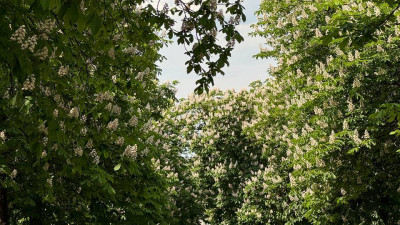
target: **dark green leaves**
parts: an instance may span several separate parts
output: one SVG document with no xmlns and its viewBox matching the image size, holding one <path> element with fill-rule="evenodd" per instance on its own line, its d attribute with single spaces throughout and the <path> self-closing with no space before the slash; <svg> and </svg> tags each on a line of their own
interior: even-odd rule
<svg viewBox="0 0 400 225">
<path fill-rule="evenodd" d="M 89 25 L 93 35 L 97 35 L 100 30 L 102 26 L 102 22 L 101 18 L 95 13 L 92 13 L 88 18 L 87 24 Z"/>
<path fill-rule="evenodd" d="M 49 6 L 50 0 L 40 0 L 40 3 L 43 9 L 44 11 L 45 9 L 45 11 L 49 9 Z"/>
</svg>

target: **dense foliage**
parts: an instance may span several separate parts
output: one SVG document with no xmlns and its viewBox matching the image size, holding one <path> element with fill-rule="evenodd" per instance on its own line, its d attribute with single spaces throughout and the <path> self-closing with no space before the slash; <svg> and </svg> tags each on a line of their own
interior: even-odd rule
<svg viewBox="0 0 400 225">
<path fill-rule="evenodd" d="M 400 162 L 398 133 L 400 89 L 399 62 L 400 21 L 399 3 L 395 1 L 355 1 L 351 0 L 323 1 L 262 1 L 259 13 L 260 21 L 255 27 L 255 34 L 267 37 L 267 44 L 257 56 L 262 58 L 273 57 L 278 61 L 278 66 L 270 69 L 272 78 L 261 84 L 255 83 L 250 91 L 228 92 L 211 91 L 208 95 L 190 98 L 171 110 L 170 121 L 174 121 L 182 140 L 176 144 L 179 148 L 192 153 L 191 171 L 199 193 L 198 201 L 205 209 L 199 216 L 211 224 L 397 224 L 400 219 Z"/>
<path fill-rule="evenodd" d="M 234 28 L 244 17 L 240 1 L 216 0 L 175 1 L 174 7 L 150 5 L 143 1 L 15 0 L 0 2 L 0 111 L 0 224 L 13 224 L 314 224 L 395 224 L 400 222 L 400 103 L 400 77 L 398 66 L 400 62 L 400 3 L 394 0 L 384 1 L 348 0 L 286 1 L 262 0 L 254 34 L 267 38 L 267 43 L 256 57 L 277 59 L 278 65 L 270 68 L 271 78 L 264 82 L 254 82 L 249 89 L 240 91 L 211 89 L 208 93 L 192 95 L 174 105 L 174 87 L 170 84 L 160 84 L 157 79 L 159 68 L 155 65 L 162 58 L 157 51 L 169 41 L 163 39 L 162 30 L 188 48 L 187 71 L 201 74 L 196 93 L 202 93 L 227 63 L 235 41 L 243 40 Z M 171 14 L 183 16 L 181 29 L 177 29 Z M 217 35 L 223 35 L 227 45 L 217 43 Z"/>
<path fill-rule="evenodd" d="M 163 144 L 154 125 L 161 117 L 161 112 L 174 101 L 174 88 L 169 84 L 159 84 L 157 77 L 159 70 L 155 63 L 163 59 L 157 51 L 168 42 L 163 39 L 163 31 L 193 49 L 186 52 L 191 57 L 187 64 L 189 70 L 194 70 L 204 78 L 199 81 L 198 91 L 205 89 L 215 75 L 226 65 L 235 41 L 243 40 L 234 27 L 244 18 L 240 1 L 219 0 L 215 1 L 177 1 L 171 10 L 165 3 L 160 10 L 154 3 L 141 0 L 124 1 L 66 0 L 2 0 L 0 4 L 0 108 L 0 165 L 1 181 L 0 223 L 5 224 L 11 223 L 50 224 L 164 224 L 179 223 L 179 218 L 172 218 L 175 203 L 171 200 L 168 189 L 171 181 L 163 171 L 158 170 L 157 162 L 163 155 Z M 171 14 L 182 14 L 183 22 L 182 28 L 176 29 Z M 229 43 L 223 47 L 215 42 L 218 34 Z M 226 7 L 223 12 L 220 5 Z M 215 62 L 213 56 L 219 56 Z"/>
</svg>

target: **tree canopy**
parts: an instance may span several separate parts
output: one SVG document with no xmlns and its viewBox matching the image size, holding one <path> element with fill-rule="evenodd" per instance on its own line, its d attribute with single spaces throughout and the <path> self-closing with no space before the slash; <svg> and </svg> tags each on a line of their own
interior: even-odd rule
<svg viewBox="0 0 400 225">
<path fill-rule="evenodd" d="M 89 0 L 4 0 L 0 2 L 0 112 L 1 191 L 2 197 L 0 217 L 3 224 L 13 223 L 48 224 L 149 224 L 171 224 L 173 205 L 169 197 L 167 178 L 165 174 L 157 170 L 157 161 L 162 155 L 162 144 L 159 133 L 153 124 L 161 118 L 161 112 L 174 102 L 174 84 L 160 84 L 157 77 L 160 71 L 156 63 L 164 58 L 157 52 L 168 43 L 162 32 L 193 49 L 186 51 L 191 59 L 187 62 L 188 70 L 193 70 L 201 76 L 198 91 L 206 90 L 213 77 L 226 65 L 235 41 L 243 40 L 235 27 L 244 17 L 240 1 L 219 0 L 203 1 L 176 1 L 172 8 L 166 4 L 160 9 L 151 2 L 140 0 L 95 1 Z M 176 28 L 172 14 L 180 14 L 183 22 L 181 29 Z M 219 45 L 216 40 L 218 34 L 229 43 L 225 46 Z"/>
<path fill-rule="evenodd" d="M 398 2 L 394 1 L 262 1 L 258 14 L 261 20 L 255 26 L 255 34 L 266 38 L 267 42 L 257 57 L 263 58 L 274 57 L 279 65 L 270 68 L 271 79 L 261 83 L 254 83 L 250 90 L 238 92 L 216 90 L 204 95 L 189 98 L 171 110 L 168 127 L 177 127 L 177 133 L 183 138 L 176 145 L 180 151 L 189 149 L 193 156 L 191 166 L 193 181 L 197 186 L 199 194 L 198 201 L 204 208 L 203 219 L 211 224 L 396 224 L 400 219 L 400 181 L 398 128 L 400 116 L 398 108 L 399 96 L 398 48 L 400 11 Z"/>
<path fill-rule="evenodd" d="M 267 39 L 256 58 L 274 58 L 278 64 L 269 69 L 270 79 L 255 82 L 245 91 L 210 89 L 214 76 L 223 72 L 235 43 L 243 40 L 235 27 L 245 18 L 241 1 L 217 0 L 175 1 L 173 7 L 157 2 L 119 0 L 115 1 L 73 0 L 2 0 L 0 9 L 0 100 L 0 224 L 331 224 L 395 224 L 400 222 L 400 91 L 399 61 L 400 25 L 400 2 L 393 0 L 388 1 L 374 0 L 261 1 L 253 34 Z M 186 63 L 188 73 L 194 71 L 200 75 L 196 94 L 178 101 L 175 97 L 174 83 L 161 84 L 156 77 L 161 73 L 156 63 L 164 58 L 158 52 L 173 37 L 186 47 L 186 54 L 191 57 Z"/>
</svg>

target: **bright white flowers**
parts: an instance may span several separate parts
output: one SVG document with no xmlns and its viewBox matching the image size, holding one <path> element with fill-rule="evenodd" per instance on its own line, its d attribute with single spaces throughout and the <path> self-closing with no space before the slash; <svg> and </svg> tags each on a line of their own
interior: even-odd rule
<svg viewBox="0 0 400 225">
<path fill-rule="evenodd" d="M 58 116 L 59 112 L 56 108 L 53 112 L 53 115 L 56 119 Z"/>
<path fill-rule="evenodd" d="M 366 129 L 363 136 L 364 139 L 369 139 L 370 137 L 370 135 L 367 129 Z"/>
<path fill-rule="evenodd" d="M 347 194 L 346 190 L 343 188 L 342 187 L 340 191 L 343 196 Z"/>
<path fill-rule="evenodd" d="M 0 139 L 1 141 L 5 141 L 6 140 L 6 136 L 5 131 L 1 131 L 0 134 Z"/>
<path fill-rule="evenodd" d="M 335 142 L 335 137 L 336 139 L 335 135 L 335 131 L 334 133 L 333 129 L 329 137 L 329 143 L 332 144 Z"/>
<path fill-rule="evenodd" d="M 36 79 L 33 73 L 32 75 L 31 75 L 27 78 L 23 84 L 23 86 L 21 90 L 30 91 L 32 91 L 35 87 L 35 83 Z"/>
<path fill-rule="evenodd" d="M 96 96 L 95 101 L 100 102 L 100 103 L 104 101 L 112 101 L 114 97 L 113 93 L 112 93 L 108 91 L 107 91 L 103 93 L 99 93 L 94 96 Z"/>
<path fill-rule="evenodd" d="M 119 125 L 119 121 L 117 117 L 116 119 L 113 119 L 115 120 L 109 122 L 107 126 L 108 129 L 112 131 L 116 131 L 117 130 Z"/>
<path fill-rule="evenodd" d="M 361 140 L 359 137 L 359 133 L 358 130 L 354 130 L 353 134 L 353 138 L 352 136 L 354 143 L 359 144 L 361 144 L 362 141 Z"/>
<path fill-rule="evenodd" d="M 318 38 L 324 37 L 323 36 L 321 32 L 317 27 L 315 30 L 315 36 Z"/>
<path fill-rule="evenodd" d="M 79 109 L 76 107 L 75 107 L 71 109 L 69 113 L 69 116 L 73 118 L 78 118 L 79 116 Z"/>
<path fill-rule="evenodd" d="M 18 171 L 15 169 L 11 172 L 10 177 L 13 179 L 15 179 L 17 175 Z"/>
<path fill-rule="evenodd" d="M 25 38 L 26 34 L 26 28 L 25 30 L 26 26 L 24 25 L 23 25 L 19 27 L 14 33 L 11 37 L 10 40 L 15 41 L 19 44 L 22 45 L 23 42 Z"/>
<path fill-rule="evenodd" d="M 90 149 L 93 147 L 93 140 L 91 139 L 89 139 L 85 147 L 85 148 Z"/>
<path fill-rule="evenodd" d="M 33 35 L 33 36 L 28 38 L 21 46 L 21 47 L 22 50 L 29 49 L 33 54 L 34 50 L 34 49 L 37 44 L 37 35 Z"/>
<path fill-rule="evenodd" d="M 120 146 L 122 146 L 124 143 L 124 137 L 118 137 L 115 143 Z"/>
<path fill-rule="evenodd" d="M 100 159 L 99 155 L 98 155 L 96 150 L 94 149 L 93 148 L 89 154 L 89 156 L 93 159 L 93 163 L 95 164 L 99 164 L 100 160 Z"/>
<path fill-rule="evenodd" d="M 138 123 L 138 118 L 136 116 L 132 116 L 128 123 L 129 125 L 129 126 L 133 127 L 137 125 Z"/>
<path fill-rule="evenodd" d="M 111 113 L 119 115 L 121 114 L 121 107 L 117 106 L 119 105 L 114 105 L 113 107 L 112 105 Z"/>
<path fill-rule="evenodd" d="M 385 51 L 382 47 L 381 45 L 377 45 L 377 51 L 380 52 L 384 52 Z"/>
<path fill-rule="evenodd" d="M 61 66 L 58 71 L 58 75 L 61 77 L 65 76 L 67 75 L 69 70 L 69 66 L 68 65 L 66 66 Z"/>
<path fill-rule="evenodd" d="M 48 40 L 49 38 L 49 36 L 48 35 L 53 31 L 56 26 L 56 24 L 55 20 L 49 19 L 48 20 L 42 21 L 38 23 L 38 30 L 41 32 L 40 37 L 44 39 L 44 40 Z"/>
<path fill-rule="evenodd" d="M 74 150 L 75 155 L 78 156 L 82 156 L 83 154 L 83 148 L 81 147 L 76 147 Z"/>
<path fill-rule="evenodd" d="M 137 151 L 137 145 L 132 145 L 134 146 L 128 145 L 125 150 L 123 154 L 124 156 L 134 159 L 136 159 L 138 154 Z"/>
</svg>

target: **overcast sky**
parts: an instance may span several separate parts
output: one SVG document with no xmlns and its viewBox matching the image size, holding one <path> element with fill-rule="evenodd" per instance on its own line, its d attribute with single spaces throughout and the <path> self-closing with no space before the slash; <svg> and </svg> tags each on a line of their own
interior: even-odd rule
<svg viewBox="0 0 400 225">
<path fill-rule="evenodd" d="M 229 58 L 230 65 L 228 68 L 224 68 L 225 74 L 224 76 L 220 75 L 215 78 L 215 87 L 225 90 L 235 88 L 233 89 L 239 90 L 243 88 L 247 88 L 250 83 L 257 80 L 264 80 L 268 77 L 267 69 L 269 68 L 269 64 L 274 64 L 273 60 L 257 60 L 252 56 L 259 52 L 259 45 L 264 43 L 264 39 L 259 37 L 252 37 L 247 34 L 253 31 L 250 25 L 256 23 L 257 19 L 254 13 L 259 7 L 259 0 L 244 0 L 243 4 L 246 9 L 245 11 L 247 19 L 245 23 L 241 24 L 238 29 L 244 38 L 243 42 L 235 45 L 231 58 Z M 194 74 L 186 74 L 185 62 L 189 59 L 184 53 L 184 47 L 175 43 L 161 50 L 161 54 L 167 57 L 168 59 L 159 64 L 162 70 L 162 74 L 159 78 L 162 82 L 175 80 L 179 81 L 177 96 L 178 98 L 186 98 L 195 89 L 196 85 L 195 82 L 201 77 Z"/>
</svg>

